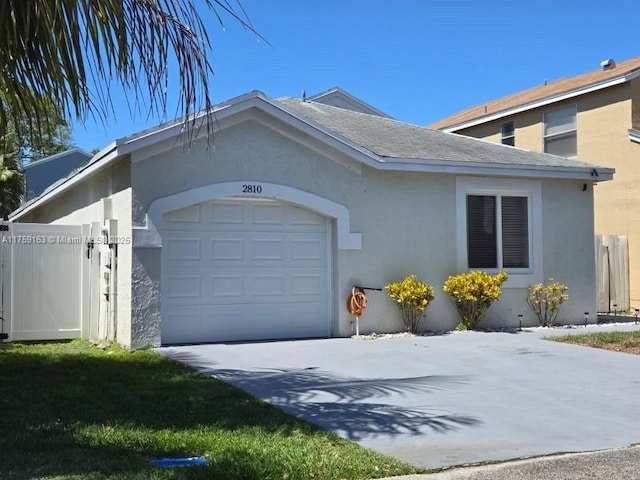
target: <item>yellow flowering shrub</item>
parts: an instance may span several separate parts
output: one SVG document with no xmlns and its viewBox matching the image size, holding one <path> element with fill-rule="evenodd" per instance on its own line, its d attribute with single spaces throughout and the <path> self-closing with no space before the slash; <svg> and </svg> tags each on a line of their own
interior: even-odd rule
<svg viewBox="0 0 640 480">
<path fill-rule="evenodd" d="M 462 326 L 467 329 L 475 329 L 478 323 L 484 316 L 492 303 L 500 298 L 502 290 L 502 285 L 507 278 L 507 274 L 503 271 L 497 274 L 493 275 L 480 271 L 472 271 L 448 277 L 450 278 L 445 281 L 443 289 L 452 299 L 461 318 Z"/>
<path fill-rule="evenodd" d="M 537 316 L 540 326 L 553 326 L 557 317 L 560 307 L 564 303 L 569 300 L 568 287 L 561 283 L 552 281 L 554 280 L 549 278 L 549 282 L 546 286 L 540 283 L 531 285 L 528 290 L 527 302 L 529 306 Z"/>
<path fill-rule="evenodd" d="M 416 333 L 420 321 L 424 315 L 426 309 L 434 297 L 434 291 L 432 286 L 418 280 L 416 275 L 410 275 L 402 280 L 390 283 L 384 287 L 392 299 L 396 301 L 401 312 L 403 322 L 408 331 L 412 333 Z"/>
</svg>

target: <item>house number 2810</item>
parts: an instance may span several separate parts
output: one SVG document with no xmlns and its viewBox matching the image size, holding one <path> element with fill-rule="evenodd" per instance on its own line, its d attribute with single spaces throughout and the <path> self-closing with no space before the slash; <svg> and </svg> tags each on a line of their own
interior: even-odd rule
<svg viewBox="0 0 640 480">
<path fill-rule="evenodd" d="M 261 185 L 249 184 L 244 184 L 242 187 L 242 193 L 262 193 L 262 187 Z"/>
</svg>

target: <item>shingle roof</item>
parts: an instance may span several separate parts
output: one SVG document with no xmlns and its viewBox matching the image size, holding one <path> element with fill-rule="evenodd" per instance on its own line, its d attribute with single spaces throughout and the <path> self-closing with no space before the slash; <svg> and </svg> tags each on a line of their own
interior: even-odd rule
<svg viewBox="0 0 640 480">
<path fill-rule="evenodd" d="M 620 63 L 612 69 L 608 70 L 600 69 L 575 76 L 563 78 L 549 82 L 545 85 L 541 85 L 469 108 L 429 125 L 429 128 L 442 129 L 489 115 L 505 110 L 525 105 L 532 102 L 559 95 L 629 74 L 640 69 L 640 56 Z"/>
<path fill-rule="evenodd" d="M 302 117 L 380 156 L 395 160 L 400 159 L 404 161 L 431 161 L 436 160 L 469 163 L 547 167 L 586 168 L 603 168 L 598 166 L 561 157 L 493 143 L 452 133 L 447 133 L 386 118 L 356 112 L 313 102 L 305 102 L 291 98 L 280 98 L 275 101 L 289 111 Z"/>
</svg>

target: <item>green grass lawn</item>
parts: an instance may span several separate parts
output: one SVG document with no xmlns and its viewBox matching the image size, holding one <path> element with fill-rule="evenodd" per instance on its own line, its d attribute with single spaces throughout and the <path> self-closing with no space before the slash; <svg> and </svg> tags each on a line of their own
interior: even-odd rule
<svg viewBox="0 0 640 480">
<path fill-rule="evenodd" d="M 126 352 L 116 348 L 102 350 L 75 341 L 35 345 L 9 344 L 0 349 L 0 478 L 4 480 L 19 479 L 141 479 L 361 479 L 415 473 L 414 468 L 394 459 L 377 454 L 305 422 L 299 421 L 231 386 L 149 351 Z M 152 458 L 203 455 L 209 459 L 210 466 L 169 469 L 153 468 L 148 462 Z"/>
<path fill-rule="evenodd" d="M 547 337 L 548 340 L 569 343 L 621 352 L 636 354 L 640 354 L 640 331 L 631 331 L 629 332 L 600 332 L 588 334 L 556 336 Z"/>
</svg>

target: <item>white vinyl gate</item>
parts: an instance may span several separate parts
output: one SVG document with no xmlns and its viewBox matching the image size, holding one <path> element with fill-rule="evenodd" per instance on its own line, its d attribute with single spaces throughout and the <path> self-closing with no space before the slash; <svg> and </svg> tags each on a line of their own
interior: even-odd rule
<svg viewBox="0 0 640 480">
<path fill-rule="evenodd" d="M 91 316 L 90 305 L 92 281 L 96 276 L 92 274 L 89 246 L 89 226 L 77 226 L 38 224 L 10 223 L 2 225 L 0 233 L 0 280 L 1 316 L 4 320 L 2 327 L 9 340 L 44 340 L 88 338 L 88 328 Z"/>
</svg>

